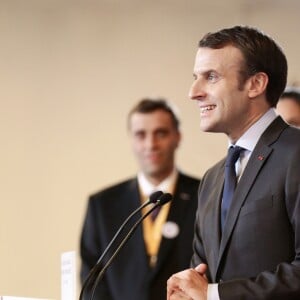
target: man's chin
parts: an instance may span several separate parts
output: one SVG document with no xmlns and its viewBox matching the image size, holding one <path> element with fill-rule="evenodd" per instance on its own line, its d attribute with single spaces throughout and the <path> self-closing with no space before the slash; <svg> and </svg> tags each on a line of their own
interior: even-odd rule
<svg viewBox="0 0 300 300">
<path fill-rule="evenodd" d="M 204 125 L 206 126 L 202 125 L 204 126 L 200 125 L 200 130 L 203 132 L 213 132 L 213 129 L 212 131 L 211 127 Z"/>
<path fill-rule="evenodd" d="M 204 132 L 223 132 L 220 130 L 218 130 L 217 126 L 216 126 L 213 124 L 206 122 L 201 122 L 200 125 L 200 130 Z"/>
</svg>

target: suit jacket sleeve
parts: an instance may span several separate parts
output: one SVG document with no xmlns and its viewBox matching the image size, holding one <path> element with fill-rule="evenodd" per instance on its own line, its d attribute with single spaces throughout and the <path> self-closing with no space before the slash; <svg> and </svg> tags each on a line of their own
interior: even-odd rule
<svg viewBox="0 0 300 300">
<path fill-rule="evenodd" d="M 198 230 L 199 228 L 200 221 L 199 217 L 199 213 L 200 209 L 198 208 L 197 210 L 195 223 L 195 227 L 193 245 L 193 255 L 191 261 L 191 267 L 195 267 L 201 263 L 209 264 L 205 258 L 205 253 L 202 242 L 201 235 L 200 231 Z M 200 181 L 199 189 L 200 191 L 203 181 L 204 183 L 205 178 L 205 174 L 204 176 L 201 182 Z M 208 273 L 207 271 L 208 277 L 210 272 L 208 271 Z"/>
</svg>

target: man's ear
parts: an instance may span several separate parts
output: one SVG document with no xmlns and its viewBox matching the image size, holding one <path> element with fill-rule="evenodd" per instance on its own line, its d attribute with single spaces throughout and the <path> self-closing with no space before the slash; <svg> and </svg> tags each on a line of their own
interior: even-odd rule
<svg viewBox="0 0 300 300">
<path fill-rule="evenodd" d="M 259 96 L 265 92 L 267 87 L 268 81 L 268 75 L 265 73 L 263 72 L 259 72 L 250 77 L 249 81 L 249 85 L 248 94 L 249 98 L 254 98 Z"/>
</svg>

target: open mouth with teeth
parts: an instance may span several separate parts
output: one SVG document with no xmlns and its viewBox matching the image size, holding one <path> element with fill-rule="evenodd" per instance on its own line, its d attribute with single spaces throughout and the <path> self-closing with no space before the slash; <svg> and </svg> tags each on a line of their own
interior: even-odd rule
<svg viewBox="0 0 300 300">
<path fill-rule="evenodd" d="M 201 112 L 204 112 L 202 113 L 213 110 L 216 106 L 217 105 L 207 105 L 209 106 L 201 107 Z"/>
</svg>

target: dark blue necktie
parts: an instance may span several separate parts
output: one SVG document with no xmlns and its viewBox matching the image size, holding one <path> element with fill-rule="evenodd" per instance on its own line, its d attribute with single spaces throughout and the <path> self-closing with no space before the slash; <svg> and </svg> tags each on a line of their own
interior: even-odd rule
<svg viewBox="0 0 300 300">
<path fill-rule="evenodd" d="M 235 169 L 235 164 L 238 159 L 239 159 L 241 151 L 245 150 L 244 149 L 240 147 L 236 146 L 235 147 L 231 146 L 228 151 L 228 153 L 225 164 L 225 177 L 223 193 L 221 208 L 221 226 L 222 230 L 223 230 L 226 219 L 227 213 L 229 209 L 232 200 L 236 185 L 237 181 Z"/>
<path fill-rule="evenodd" d="M 154 222 L 160 211 L 162 206 L 158 206 L 151 212 L 150 216 L 152 221 Z M 152 193 L 157 192 L 157 190 L 156 190 Z"/>
<path fill-rule="evenodd" d="M 161 209 L 161 206 L 159 206 L 155 208 L 151 213 L 151 217 L 152 221 L 156 221 L 155 220 L 159 213 Z"/>
</svg>

